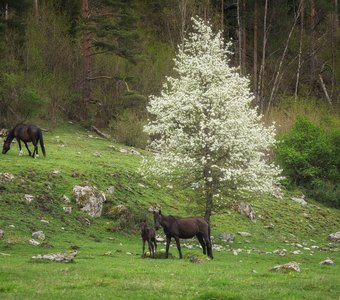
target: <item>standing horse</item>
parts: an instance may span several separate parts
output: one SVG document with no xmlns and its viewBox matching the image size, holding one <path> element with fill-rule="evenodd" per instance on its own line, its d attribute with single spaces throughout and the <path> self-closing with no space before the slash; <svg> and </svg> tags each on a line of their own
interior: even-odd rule
<svg viewBox="0 0 340 300">
<path fill-rule="evenodd" d="M 157 211 L 156 209 L 151 209 L 154 215 L 154 219 L 155 229 L 158 230 L 162 225 L 166 238 L 166 259 L 168 257 L 169 248 L 172 236 L 175 240 L 179 254 L 179 258 L 182 259 L 182 255 L 180 243 L 180 238 L 184 239 L 188 239 L 196 236 L 201 245 L 203 250 L 203 254 L 207 254 L 211 258 L 213 258 L 212 250 L 212 246 L 210 236 L 210 226 L 208 222 L 204 219 L 199 217 L 189 217 L 183 218 L 171 216 L 166 216 L 162 215 L 161 210 Z"/>
<path fill-rule="evenodd" d="M 141 224 L 141 235 L 143 242 L 143 251 L 142 255 L 144 258 L 145 246 L 145 242 L 147 241 L 150 254 L 151 257 L 154 257 L 155 251 L 157 255 L 157 244 L 156 240 L 155 231 L 153 228 L 148 227 L 146 220 L 142 220 L 140 226 Z"/>
<path fill-rule="evenodd" d="M 44 146 L 42 132 L 40 128 L 34 125 L 17 124 L 9 133 L 4 143 L 2 154 L 6 154 L 10 148 L 11 143 L 15 137 L 18 142 L 20 151 L 19 155 L 23 154 L 21 145 L 21 141 L 23 141 L 29 153 L 33 158 L 38 157 L 38 143 L 40 140 L 40 144 L 44 157 L 46 156 L 45 148 Z M 32 154 L 26 142 L 32 142 L 34 146 L 34 150 Z"/>
</svg>

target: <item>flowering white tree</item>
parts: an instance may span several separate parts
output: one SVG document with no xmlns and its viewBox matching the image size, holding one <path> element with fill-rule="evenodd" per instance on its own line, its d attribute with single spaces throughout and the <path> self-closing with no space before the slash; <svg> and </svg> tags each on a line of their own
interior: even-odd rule
<svg viewBox="0 0 340 300">
<path fill-rule="evenodd" d="M 153 138 L 149 145 L 155 154 L 154 159 L 146 162 L 147 169 L 158 175 L 166 175 L 179 176 L 184 179 L 190 179 L 201 187 L 205 197 L 205 217 L 209 222 L 214 200 L 221 189 L 236 189 L 241 191 L 262 192 L 272 191 L 273 187 L 277 182 L 280 169 L 268 161 L 266 154 L 275 144 L 275 135 L 274 126 L 267 128 L 261 124 L 261 117 L 257 113 L 256 108 L 252 107 L 253 96 L 250 91 L 248 79 L 239 75 L 238 69 L 229 66 L 229 44 L 225 45 L 220 33 L 214 34 L 210 26 L 200 19 L 193 19 L 193 31 L 179 48 L 174 67 L 177 76 L 167 78 L 160 96 L 151 96 L 148 111 L 155 117 L 146 125 L 145 130 Z"/>
</svg>

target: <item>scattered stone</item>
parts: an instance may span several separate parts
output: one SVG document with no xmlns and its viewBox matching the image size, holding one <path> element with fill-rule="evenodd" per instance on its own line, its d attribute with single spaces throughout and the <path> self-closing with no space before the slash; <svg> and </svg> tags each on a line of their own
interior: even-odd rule
<svg viewBox="0 0 340 300">
<path fill-rule="evenodd" d="M 52 175 L 57 175 L 61 173 L 60 170 L 53 170 L 52 173 Z"/>
<path fill-rule="evenodd" d="M 212 247 L 213 250 L 219 252 L 225 249 L 223 246 L 215 244 L 213 244 Z M 200 247 L 201 249 L 201 246 Z"/>
<path fill-rule="evenodd" d="M 299 272 L 301 271 L 299 266 L 298 263 L 294 262 L 289 262 L 289 263 L 281 265 L 274 266 L 271 270 L 273 272 Z"/>
<path fill-rule="evenodd" d="M 49 224 L 49 221 L 44 219 L 39 220 L 43 223 L 48 224 Z"/>
<path fill-rule="evenodd" d="M 70 198 L 65 195 L 63 195 L 62 199 L 65 204 L 67 204 L 71 203 L 70 199 L 68 199 Z"/>
<path fill-rule="evenodd" d="M 328 237 L 328 239 L 334 242 L 340 242 L 340 230 L 339 232 L 333 233 L 331 233 Z"/>
<path fill-rule="evenodd" d="M 115 190 L 114 186 L 109 186 L 106 191 L 108 194 L 114 194 Z"/>
<path fill-rule="evenodd" d="M 11 181 L 15 178 L 14 175 L 13 175 L 9 173 L 0 173 L 0 182 L 6 182 Z"/>
<path fill-rule="evenodd" d="M 311 249 L 319 249 L 319 246 L 315 245 L 313 245 L 312 244 Z"/>
<path fill-rule="evenodd" d="M 243 251 L 242 249 L 233 249 L 232 251 L 233 255 L 237 256 L 237 255 Z"/>
<path fill-rule="evenodd" d="M 33 239 L 44 240 L 45 238 L 45 233 L 44 235 L 43 231 L 37 231 L 32 233 L 32 237 Z"/>
<path fill-rule="evenodd" d="M 73 189 L 73 194 L 76 199 L 77 206 L 78 205 L 81 209 L 81 210 L 85 212 L 89 215 L 93 217 L 100 217 L 102 212 L 103 202 L 107 201 L 106 200 L 105 194 L 97 189 L 95 186 L 80 186 L 76 185 Z"/>
<path fill-rule="evenodd" d="M 110 241 L 116 240 L 112 237 L 107 237 L 107 240 L 112 240 Z"/>
<path fill-rule="evenodd" d="M 252 208 L 251 205 L 246 202 L 242 201 L 235 201 L 232 205 L 234 209 L 242 215 L 244 215 L 248 217 L 252 222 L 256 223 L 256 216 L 255 212 Z"/>
<path fill-rule="evenodd" d="M 233 242 L 235 238 L 235 236 L 231 234 L 223 232 L 224 233 L 222 233 L 216 238 L 224 242 Z"/>
<path fill-rule="evenodd" d="M 124 154 L 128 154 L 129 152 L 127 149 L 121 148 L 119 151 Z"/>
<path fill-rule="evenodd" d="M 301 254 L 301 251 L 300 250 L 296 250 L 296 251 L 289 252 L 292 254 L 296 255 Z"/>
<path fill-rule="evenodd" d="M 320 262 L 320 265 L 334 265 L 334 262 L 330 259 L 329 258 L 325 260 Z"/>
<path fill-rule="evenodd" d="M 127 255 L 132 255 L 132 253 L 130 252 L 126 252 Z"/>
<path fill-rule="evenodd" d="M 33 195 L 25 194 L 24 197 L 24 201 L 29 204 L 33 201 L 35 197 Z"/>
<path fill-rule="evenodd" d="M 265 229 L 272 230 L 274 229 L 274 225 L 272 224 L 268 224 L 270 225 L 264 226 Z"/>
<path fill-rule="evenodd" d="M 44 248 L 51 248 L 55 247 L 51 244 L 47 242 L 43 242 L 43 244 L 42 242 L 40 246 Z"/>
<path fill-rule="evenodd" d="M 138 186 L 143 188 L 147 188 L 146 187 L 144 184 L 140 183 L 138 183 Z"/>
<path fill-rule="evenodd" d="M 39 242 L 34 239 L 30 239 L 29 242 L 30 244 L 36 246 L 40 245 L 40 242 Z"/>
<path fill-rule="evenodd" d="M 279 255 L 280 256 L 285 256 L 286 254 L 284 250 L 282 249 L 279 249 L 275 250 L 271 253 Z"/>
<path fill-rule="evenodd" d="M 42 255 L 40 254 L 32 257 L 32 259 L 39 260 L 45 260 L 57 262 L 64 262 L 69 263 L 67 262 L 72 262 L 75 256 L 78 254 L 76 250 L 75 252 L 69 253 L 58 253 Z"/>
<path fill-rule="evenodd" d="M 1 229 L 0 230 L 0 240 L 3 239 L 4 235 L 5 232 Z"/>
<path fill-rule="evenodd" d="M 15 228 L 15 225 L 12 224 L 7 227 L 11 228 Z"/>
<path fill-rule="evenodd" d="M 107 251 L 109 252 L 106 252 L 102 255 L 107 256 L 112 256 L 112 251 Z"/>
<path fill-rule="evenodd" d="M 8 254 L 0 252 L 0 255 L 5 256 L 10 256 L 10 254 Z"/>
<path fill-rule="evenodd" d="M 70 206 L 66 207 L 63 207 L 63 211 L 67 214 L 70 214 L 72 211 L 72 207 Z"/>
<path fill-rule="evenodd" d="M 93 154 L 95 155 L 93 156 L 100 157 L 102 156 L 101 152 L 97 151 Z"/>
<path fill-rule="evenodd" d="M 297 243 L 293 243 L 292 245 L 299 248 L 303 248 L 303 246 L 301 244 Z"/>
<path fill-rule="evenodd" d="M 193 263 L 202 263 L 203 261 L 204 260 L 199 258 L 195 255 L 191 256 L 190 255 L 189 261 Z"/>
<path fill-rule="evenodd" d="M 4 128 L 3 128 L 1 129 L 0 130 L 0 137 L 7 137 L 8 133 L 8 130 Z"/>
<path fill-rule="evenodd" d="M 246 232 L 239 232 L 237 233 L 243 237 L 251 237 L 252 235 L 250 233 Z"/>
<path fill-rule="evenodd" d="M 304 196 L 303 193 L 301 197 L 291 197 L 291 201 L 292 200 L 302 205 L 302 206 L 306 206 L 307 204 L 307 202 L 305 200 L 305 194 Z"/>
<path fill-rule="evenodd" d="M 284 195 L 284 194 L 281 189 L 277 186 L 275 186 L 273 190 L 272 194 L 275 198 L 282 199 Z"/>
<path fill-rule="evenodd" d="M 164 237 L 156 236 L 156 241 L 159 242 L 165 242 L 165 238 Z"/>
</svg>

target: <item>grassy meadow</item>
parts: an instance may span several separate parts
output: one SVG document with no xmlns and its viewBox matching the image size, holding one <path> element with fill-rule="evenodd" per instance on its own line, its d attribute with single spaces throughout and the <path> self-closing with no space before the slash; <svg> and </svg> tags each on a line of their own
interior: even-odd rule
<svg viewBox="0 0 340 300">
<path fill-rule="evenodd" d="M 251 203 L 257 214 L 257 223 L 252 222 L 228 206 L 218 207 L 212 217 L 212 227 L 213 243 L 215 247 L 213 260 L 207 260 L 201 253 L 196 241 L 182 241 L 183 260 L 179 260 L 176 247 L 169 248 L 172 255 L 169 259 L 145 259 L 141 257 L 142 245 L 137 224 L 140 218 L 146 217 L 152 222 L 147 209 L 151 204 L 160 203 L 164 214 L 186 215 L 201 214 L 193 190 L 184 191 L 163 182 L 149 182 L 136 172 L 145 153 L 139 149 L 137 154 L 129 148 L 97 137 L 94 132 L 87 132 L 74 125 L 69 124 L 62 127 L 44 132 L 47 158 L 32 159 L 26 154 L 19 158 L 17 143 L 12 144 L 11 150 L 0 158 L 0 173 L 8 172 L 16 176 L 12 181 L 0 182 L 0 227 L 5 233 L 0 242 L 0 299 L 228 299 L 340 299 L 340 264 L 339 245 L 330 242 L 327 238 L 329 234 L 340 230 L 340 211 L 323 205 L 308 198 L 306 208 L 292 201 L 290 197 L 301 195 L 300 191 L 286 192 L 282 200 L 267 195 L 252 199 Z M 114 194 L 108 194 L 103 212 L 105 216 L 93 219 L 77 209 L 71 188 L 76 185 L 93 185 L 105 192 L 110 186 L 114 186 Z M 32 255 L 74 251 L 79 253 L 72 263 L 59 263 L 32 260 Z M 132 219 L 125 223 L 112 217 L 110 213 L 111 208 L 120 204 L 125 205 L 131 209 Z M 300 264 L 301 273 L 276 273 L 269 271 L 274 265 L 295 261 Z M 42 229 L 47 237 L 39 247 L 29 244 L 32 232 Z M 217 238 L 222 231 L 235 235 L 234 243 L 226 243 Z M 320 261 L 331 258 L 336 264 L 329 266 L 320 266 Z M 36 197 L 29 205 L 22 199 L 26 193 Z M 194 263 L 189 260 L 194 255 L 202 259 L 202 263 Z M 72 206 L 72 213 L 65 214 L 63 206 Z M 63 202 L 63 194 L 70 198 L 71 204 L 67 205 Z M 250 237 L 239 236 L 240 230 L 251 233 Z M 160 253 L 166 247 L 160 242 L 158 249 Z M 274 229 L 266 229 L 269 224 Z M 285 257 L 278 254 L 284 252 Z"/>
</svg>

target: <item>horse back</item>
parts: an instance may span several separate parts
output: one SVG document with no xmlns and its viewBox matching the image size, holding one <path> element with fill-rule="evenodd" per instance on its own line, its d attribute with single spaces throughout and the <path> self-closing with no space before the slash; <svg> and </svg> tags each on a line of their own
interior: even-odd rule
<svg viewBox="0 0 340 300">
<path fill-rule="evenodd" d="M 199 234 L 207 235 L 209 226 L 206 220 L 202 218 L 194 217 L 187 217 L 189 218 L 184 218 L 178 219 L 177 223 L 178 225 L 178 232 L 179 238 L 191 238 Z"/>
</svg>

